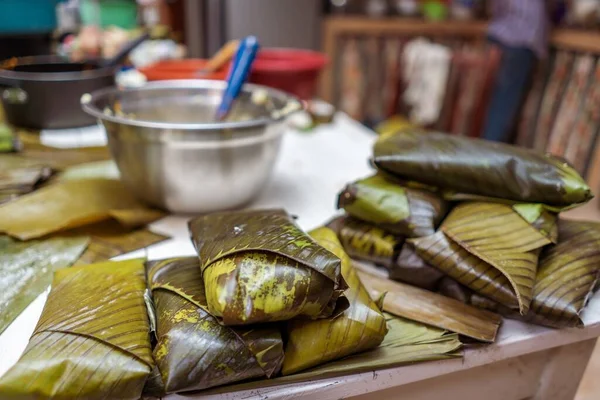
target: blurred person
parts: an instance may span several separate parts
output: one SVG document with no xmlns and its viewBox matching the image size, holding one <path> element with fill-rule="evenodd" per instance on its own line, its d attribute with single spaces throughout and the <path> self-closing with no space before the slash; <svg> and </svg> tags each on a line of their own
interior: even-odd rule
<svg viewBox="0 0 600 400">
<path fill-rule="evenodd" d="M 487 140 L 507 142 L 511 141 L 511 137 L 519 109 L 523 102 L 529 83 L 532 74 L 538 61 L 547 58 L 548 49 L 549 19 L 546 0 L 491 0 L 491 9 L 492 15 L 488 30 L 488 41 L 502 50 L 502 57 L 492 95 L 482 136 Z"/>
</svg>

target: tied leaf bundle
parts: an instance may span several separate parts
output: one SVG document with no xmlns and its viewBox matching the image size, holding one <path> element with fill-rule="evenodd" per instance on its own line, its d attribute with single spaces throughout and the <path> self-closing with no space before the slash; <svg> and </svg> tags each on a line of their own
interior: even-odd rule
<svg viewBox="0 0 600 400">
<path fill-rule="evenodd" d="M 342 274 L 349 287 L 345 294 L 350 304 L 349 308 L 340 315 L 330 319 L 322 319 L 314 321 L 295 320 L 288 322 L 288 339 L 283 367 L 283 374 L 287 375 L 337 359 L 377 347 L 383 341 L 387 331 L 385 318 L 362 285 L 348 255 L 344 251 L 334 232 L 327 228 L 320 228 L 310 232 L 311 236 L 321 245 L 340 258 L 342 267 Z"/>
<path fill-rule="evenodd" d="M 472 290 L 512 309 L 517 309 L 523 315 L 527 314 L 533 294 L 540 249 L 551 243 L 550 238 L 527 221 L 509 205 L 495 203 L 467 202 L 458 205 L 444 221 L 439 232 L 431 236 L 413 240 L 417 252 L 425 261 Z M 555 215 L 543 215 L 551 219 L 544 226 L 554 223 Z"/>
<path fill-rule="evenodd" d="M 145 382 L 153 365 L 150 344 L 148 319 L 144 297 L 146 286 L 143 260 L 130 260 L 63 269 L 56 272 L 51 291 L 41 317 L 21 360 L 0 379 L 0 398 L 7 400 L 29 398 L 78 399 L 140 399 Z"/>
<path fill-rule="evenodd" d="M 149 282 L 153 295 L 157 317 L 157 331 L 158 341 L 153 354 L 158 370 L 158 380 L 147 387 L 149 394 L 159 395 L 184 391 L 199 390 L 248 379 L 273 376 L 279 372 L 283 361 L 283 342 L 277 326 L 246 328 L 234 328 L 223 326 L 208 311 L 202 278 L 197 257 L 171 259 L 149 263 Z"/>
<path fill-rule="evenodd" d="M 374 150 L 374 164 L 381 170 L 402 179 L 413 180 L 440 188 L 457 192 L 529 203 L 542 203 L 557 207 L 568 207 L 589 201 L 593 196 L 590 189 L 578 173 L 566 163 L 554 157 L 531 150 L 504 144 L 433 132 L 404 131 L 397 134 L 384 137 L 376 143 Z"/>
<path fill-rule="evenodd" d="M 347 287 L 342 277 L 340 259 L 318 244 L 296 226 L 289 215 L 282 210 L 252 211 L 216 213 L 200 217 L 190 222 L 190 229 L 195 247 L 200 257 L 208 308 L 211 314 L 221 319 L 225 325 L 240 325 L 287 320 L 301 316 L 313 319 L 330 317 L 335 311 L 340 313 L 348 302 L 339 298 Z"/>
<path fill-rule="evenodd" d="M 409 237 L 419 237 L 433 234 L 448 210 L 448 205 L 442 198 L 430 191 L 404 187 L 393 181 L 385 178 L 381 173 L 358 181 L 347 186 L 340 194 L 338 198 L 338 208 L 342 208 L 350 215 L 361 220 L 371 223 L 393 234 Z"/>
</svg>

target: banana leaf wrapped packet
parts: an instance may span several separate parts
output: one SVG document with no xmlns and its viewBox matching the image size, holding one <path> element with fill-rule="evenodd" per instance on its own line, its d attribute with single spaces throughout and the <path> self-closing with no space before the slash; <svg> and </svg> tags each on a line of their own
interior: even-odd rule
<svg viewBox="0 0 600 400">
<path fill-rule="evenodd" d="M 314 319 L 331 317 L 334 312 L 339 313 L 348 306 L 348 302 L 341 296 L 348 287 L 341 274 L 341 260 L 321 246 L 297 227 L 292 218 L 283 209 L 216 213 L 196 218 L 189 223 L 193 242 L 199 255 L 205 287 L 208 310 L 226 325 L 241 325 L 288 320 L 297 317 L 304 317 Z"/>
<path fill-rule="evenodd" d="M 269 378 L 277 374 L 281 368 L 284 356 L 282 336 L 277 325 L 258 327 L 240 327 L 234 328 L 221 325 L 209 312 L 207 308 L 203 282 L 197 257 L 187 257 L 151 262 L 148 266 L 149 284 L 152 291 L 157 318 L 156 329 L 158 341 L 153 353 L 158 371 L 158 382 L 150 382 L 145 393 L 159 396 L 170 393 L 205 389 L 247 379 L 265 377 Z"/>
<path fill-rule="evenodd" d="M 356 218 L 373 224 L 393 234 L 409 237 L 418 237 L 432 235 L 448 210 L 448 203 L 435 193 L 428 191 L 402 186 L 398 183 L 386 178 L 381 173 L 349 184 L 338 196 L 338 208 L 343 208 L 347 213 Z"/>
<path fill-rule="evenodd" d="M 402 179 L 413 180 L 437 187 L 463 193 L 506 199 L 527 203 L 542 203 L 558 207 L 566 207 L 587 202 L 593 197 L 591 190 L 578 173 L 565 162 L 552 156 L 527 149 L 505 144 L 433 132 L 404 131 L 395 135 L 383 137 L 374 146 L 374 164 L 381 170 Z"/>
<path fill-rule="evenodd" d="M 543 212 L 543 208 L 530 207 L 540 212 L 528 214 L 513 206 L 497 203 L 467 202 L 457 205 L 444 221 L 439 231 L 431 236 L 411 240 L 419 256 L 445 274 L 477 293 L 499 303 L 524 315 L 528 313 L 533 295 L 533 287 L 535 283 L 539 256 L 541 249 L 555 240 L 551 226 L 556 222 L 556 215 Z M 531 208 L 522 207 L 527 210 Z"/>
<path fill-rule="evenodd" d="M 438 281 L 445 275 L 438 270 L 429 265 L 420 257 L 416 254 L 412 245 L 404 242 L 403 238 L 386 232 L 380 228 L 352 217 L 340 216 L 329 222 L 327 226 L 335 231 L 347 254 L 356 259 L 371 262 L 386 268 L 390 279 L 401 281 L 429 290 L 435 290 Z"/>
<path fill-rule="evenodd" d="M 55 399 L 127 399 L 136 400 L 141 397 L 143 387 L 153 366 L 149 333 L 150 329 L 144 295 L 146 284 L 143 260 L 129 260 L 62 269 L 56 272 L 51 291 L 38 324 L 22 357 L 0 380 L 0 398 L 5 400 L 50 398 Z"/>
<path fill-rule="evenodd" d="M 341 314 L 330 319 L 323 319 L 311 321 L 298 319 L 288 322 L 288 336 L 283 367 L 283 375 L 287 375 L 353 354 L 368 350 L 377 347 L 384 339 L 387 332 L 386 319 L 361 283 L 349 257 L 344 251 L 333 230 L 323 227 L 309 233 L 318 243 L 339 257 L 342 263 L 342 273 L 350 288 L 344 293 L 350 304 L 349 308 Z"/>
</svg>

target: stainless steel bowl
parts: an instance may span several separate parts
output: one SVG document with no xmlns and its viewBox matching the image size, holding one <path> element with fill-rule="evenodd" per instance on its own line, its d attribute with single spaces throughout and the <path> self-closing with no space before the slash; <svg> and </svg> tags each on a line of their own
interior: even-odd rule
<svg viewBox="0 0 600 400">
<path fill-rule="evenodd" d="M 214 115 L 225 85 L 223 81 L 193 80 L 151 82 L 140 88 L 122 90 L 115 88 L 101 89 L 82 101 L 84 111 L 100 119 L 106 128 L 109 147 L 120 171 L 122 180 L 138 197 L 150 204 L 176 213 L 202 213 L 241 207 L 255 198 L 264 187 L 271 173 L 279 149 L 283 131 L 283 118 L 301 103 L 286 93 L 258 85 L 245 85 L 227 122 L 214 122 Z M 252 94 L 264 90 L 269 100 L 267 105 L 252 101 Z"/>
</svg>

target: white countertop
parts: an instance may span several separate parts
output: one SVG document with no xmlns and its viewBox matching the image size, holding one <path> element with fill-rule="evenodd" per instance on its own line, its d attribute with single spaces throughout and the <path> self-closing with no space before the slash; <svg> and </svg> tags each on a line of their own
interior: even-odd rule
<svg viewBox="0 0 600 400">
<path fill-rule="evenodd" d="M 346 183 L 369 174 L 371 170 L 368 163 L 375 135 L 357 123 L 342 115 L 338 115 L 335 124 L 321 127 L 309 133 L 290 132 L 286 134 L 274 174 L 267 188 L 259 199 L 253 204 L 252 208 L 282 207 L 298 217 L 298 223 L 305 229 L 311 229 L 329 220 L 335 212 L 336 195 Z M 404 366 L 379 371 L 326 379 L 303 383 L 266 388 L 258 391 L 240 392 L 210 396 L 197 396 L 202 398 L 245 399 L 260 395 L 273 399 L 304 398 L 335 399 L 393 387 L 487 364 L 522 355 L 569 344 L 600 336 L 600 295 L 596 294 L 591 300 L 583 315 L 586 328 L 580 329 L 554 330 L 510 320 L 504 321 L 495 344 L 466 349 L 464 358 Z M 41 313 L 47 294 L 42 294 L 28 307 L 0 337 L 0 377 L 15 363 L 26 346 Z M 154 259 L 195 254 L 187 232 L 187 216 L 170 216 L 151 225 L 152 230 L 173 236 L 172 240 L 152 246 L 145 250 L 132 253 L 125 257 L 138 257 L 146 254 L 149 259 Z M 195 396 L 168 396 L 172 399 L 189 399 Z"/>
</svg>

